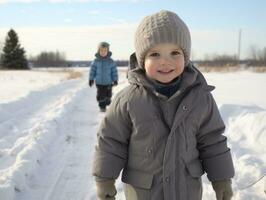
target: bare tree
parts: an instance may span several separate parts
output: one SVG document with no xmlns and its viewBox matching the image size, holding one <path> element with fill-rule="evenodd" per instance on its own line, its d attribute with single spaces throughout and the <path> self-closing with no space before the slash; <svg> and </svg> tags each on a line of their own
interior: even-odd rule
<svg viewBox="0 0 266 200">
<path fill-rule="evenodd" d="M 259 59 L 258 58 L 258 47 L 254 45 L 251 45 L 249 49 L 249 53 L 250 59 L 255 60 Z"/>
<path fill-rule="evenodd" d="M 266 47 L 264 47 L 264 48 L 260 50 L 258 55 L 258 59 L 262 64 L 266 64 Z"/>
<path fill-rule="evenodd" d="M 252 45 L 251 47 L 250 45 L 249 52 L 250 60 L 249 65 L 266 66 L 266 47 L 265 47 L 261 49 L 260 49 L 254 45 Z"/>
<path fill-rule="evenodd" d="M 207 61 L 211 60 L 211 56 L 209 54 L 205 54 L 204 56 L 204 60 Z"/>
</svg>

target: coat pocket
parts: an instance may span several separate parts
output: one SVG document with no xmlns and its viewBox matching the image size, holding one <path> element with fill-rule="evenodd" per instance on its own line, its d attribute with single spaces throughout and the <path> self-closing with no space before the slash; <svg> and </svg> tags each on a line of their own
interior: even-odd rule
<svg viewBox="0 0 266 200">
<path fill-rule="evenodd" d="M 150 189 L 152 185 L 153 179 L 154 174 L 150 174 L 145 172 L 134 170 L 129 170 L 125 169 L 123 172 L 122 176 L 122 180 L 123 182 L 139 188 L 148 189 Z"/>
</svg>

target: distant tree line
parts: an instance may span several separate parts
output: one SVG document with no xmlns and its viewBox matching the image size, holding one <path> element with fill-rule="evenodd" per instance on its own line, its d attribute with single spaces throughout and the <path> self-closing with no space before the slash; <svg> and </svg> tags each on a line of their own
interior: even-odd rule
<svg viewBox="0 0 266 200">
<path fill-rule="evenodd" d="M 204 60 L 195 60 L 194 62 L 198 64 L 196 65 L 203 66 L 222 67 L 227 66 L 236 66 L 238 64 L 238 60 L 236 56 L 234 55 L 214 55 L 212 56 L 206 56 Z"/>
<path fill-rule="evenodd" d="M 32 67 L 65 67 L 67 66 L 66 57 L 64 53 L 58 51 L 54 52 L 42 52 L 38 55 L 35 57 L 31 57 L 29 61 L 26 56 L 26 52 L 19 42 L 19 38 L 16 32 L 12 29 L 10 29 L 7 34 L 4 44 L 0 41 L 0 69 L 29 69 Z"/>
<path fill-rule="evenodd" d="M 0 41 L 0 69 L 29 69 L 32 67 L 65 67 L 80 66 L 87 67 L 91 65 L 91 61 L 68 61 L 64 52 L 55 51 L 57 52 L 47 51 L 49 52 L 44 51 L 36 56 L 31 56 L 29 60 L 27 60 L 26 53 L 25 49 L 21 45 L 17 34 L 12 28 L 8 32 L 4 43 Z M 246 66 L 266 66 L 266 47 L 260 49 L 255 46 L 251 46 L 249 50 L 249 59 L 239 60 L 238 56 L 234 55 L 222 55 L 214 54 L 216 55 L 207 56 L 201 60 L 192 60 L 200 66 L 210 66 L 214 67 L 235 66 L 242 64 Z M 128 66 L 129 62 L 128 60 L 115 60 L 117 66 Z"/>
<path fill-rule="evenodd" d="M 265 47 L 262 49 L 258 49 L 257 47 L 253 46 L 250 47 L 250 51 L 251 57 L 249 61 L 248 59 L 249 65 L 256 66 L 266 66 L 266 47 Z"/>
<path fill-rule="evenodd" d="M 266 47 L 259 49 L 257 47 L 253 46 L 251 46 L 249 52 L 249 58 L 240 60 L 238 58 L 236 55 L 225 55 L 227 54 L 222 55 L 218 55 L 206 56 L 205 59 L 201 60 L 195 60 L 194 62 L 198 64 L 200 66 L 208 66 L 217 67 L 232 66 L 236 66 L 240 64 L 242 64 L 246 66 L 262 66 L 266 67 Z"/>
<path fill-rule="evenodd" d="M 129 61 L 127 60 L 117 60 L 115 61 L 118 67 L 119 66 L 128 66 L 129 65 Z"/>
<path fill-rule="evenodd" d="M 55 52 L 42 52 L 38 55 L 30 58 L 30 61 L 33 67 L 66 67 L 68 66 L 68 62 L 67 64 L 65 53 L 57 51 Z"/>
<path fill-rule="evenodd" d="M 89 67 L 91 65 L 92 61 L 65 61 L 67 62 L 67 66 L 70 67 Z M 128 60 L 115 60 L 115 62 L 117 65 L 118 66 L 123 67 L 127 67 L 129 62 Z"/>
<path fill-rule="evenodd" d="M 36 56 L 31 56 L 27 61 L 25 49 L 21 47 L 19 42 L 19 38 L 16 32 L 12 28 L 7 34 L 6 38 L 5 43 L 0 42 L 0 68 L 7 69 L 29 69 L 33 67 L 65 67 L 80 66 L 87 67 L 91 65 L 91 61 L 67 61 L 65 54 L 66 53 L 57 51 L 56 52 L 48 51 L 44 51 Z M 128 66 L 128 60 L 115 60 L 117 66 Z"/>
</svg>

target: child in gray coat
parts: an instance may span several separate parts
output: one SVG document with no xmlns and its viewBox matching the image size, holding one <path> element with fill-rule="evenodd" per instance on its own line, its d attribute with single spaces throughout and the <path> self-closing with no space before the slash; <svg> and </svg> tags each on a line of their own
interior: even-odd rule
<svg viewBox="0 0 266 200">
<path fill-rule="evenodd" d="M 223 134 L 225 126 L 211 92 L 215 88 L 207 83 L 201 72 L 196 69 L 190 60 L 191 42 L 189 30 L 186 25 L 175 13 L 164 10 L 144 18 L 139 25 L 135 34 L 135 52 L 136 68 L 129 71 L 128 77 L 130 85 L 117 94 L 101 124 L 98 134 L 98 140 L 93 165 L 93 174 L 96 180 L 97 196 L 99 200 L 115 199 L 116 191 L 115 182 L 121 171 L 125 195 L 127 200 L 202 200 L 202 186 L 201 177 L 205 172 L 212 185 L 218 200 L 230 200 L 233 194 L 231 183 L 231 178 L 235 175 L 230 150 L 227 146 L 227 139 Z"/>
</svg>

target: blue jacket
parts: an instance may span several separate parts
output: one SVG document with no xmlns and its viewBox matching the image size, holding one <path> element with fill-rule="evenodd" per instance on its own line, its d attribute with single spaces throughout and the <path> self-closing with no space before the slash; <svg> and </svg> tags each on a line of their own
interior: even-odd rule
<svg viewBox="0 0 266 200">
<path fill-rule="evenodd" d="M 95 55 L 96 57 L 92 63 L 90 68 L 89 79 L 90 80 L 94 80 L 95 78 L 96 85 L 112 85 L 113 82 L 118 80 L 118 75 L 117 68 L 116 64 L 111 57 L 112 53 L 110 52 L 107 53 L 109 54 L 105 57 L 101 57 L 98 52 Z"/>
</svg>

